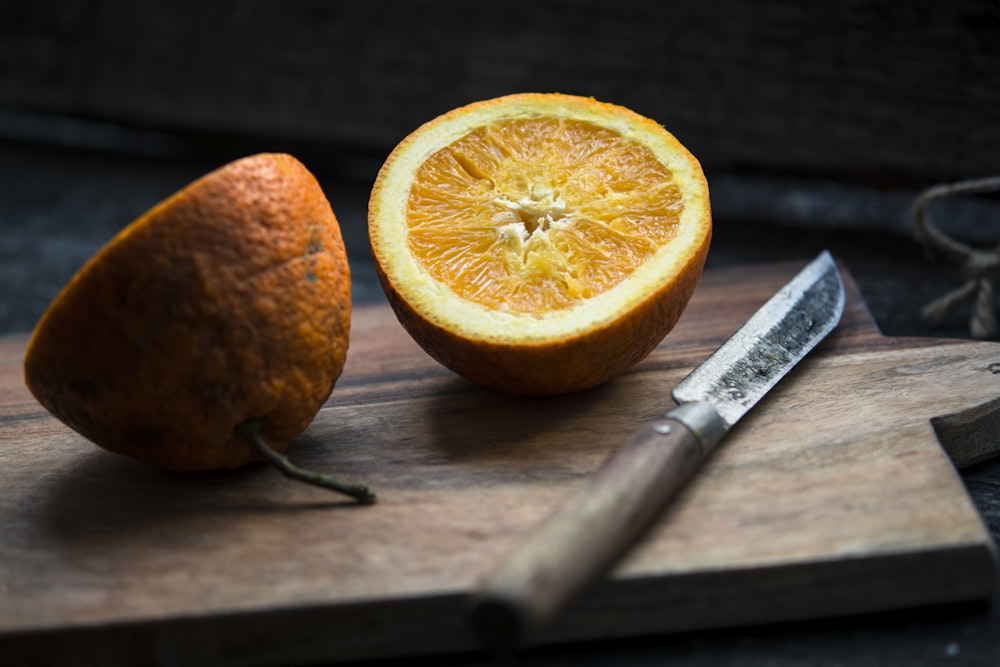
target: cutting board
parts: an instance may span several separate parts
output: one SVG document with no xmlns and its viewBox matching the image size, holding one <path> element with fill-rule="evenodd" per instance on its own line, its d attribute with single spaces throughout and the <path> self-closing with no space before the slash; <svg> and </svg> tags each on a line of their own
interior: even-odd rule
<svg viewBox="0 0 1000 667">
<path fill-rule="evenodd" d="M 571 493 L 640 423 L 670 407 L 669 389 L 728 336 L 802 265 L 780 264 L 707 271 L 679 325 L 648 359 L 623 376 L 589 392 L 549 399 L 519 399 L 479 388 L 443 369 L 418 349 L 384 306 L 360 308 L 355 313 L 348 365 L 331 399 L 289 453 L 302 466 L 368 482 L 379 492 L 379 504 L 363 508 L 262 466 L 228 473 L 177 475 L 103 451 L 52 419 L 23 388 L 21 365 L 26 335 L 0 341 L 0 664 L 289 664 L 474 650 L 463 613 L 477 581 Z M 991 455 L 1000 445 L 1000 343 L 882 337 L 847 275 L 847 309 L 840 327 L 737 427 L 648 535 L 612 574 L 580 597 L 542 641 L 585 640 L 847 614 L 990 597 L 995 587 L 995 548 L 942 443 L 963 463 Z"/>
</svg>

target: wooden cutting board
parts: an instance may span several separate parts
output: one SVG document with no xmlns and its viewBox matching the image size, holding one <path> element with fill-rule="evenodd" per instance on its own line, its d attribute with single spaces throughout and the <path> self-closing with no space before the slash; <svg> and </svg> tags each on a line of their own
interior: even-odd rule
<svg viewBox="0 0 1000 667">
<path fill-rule="evenodd" d="M 0 339 L 0 663 L 135 664 L 292 664 L 474 649 L 462 615 L 475 584 L 642 422 L 670 407 L 669 390 L 801 267 L 783 264 L 707 272 L 681 322 L 653 354 L 630 373 L 593 391 L 551 399 L 517 399 L 478 388 L 442 369 L 415 346 L 384 306 L 357 310 L 347 368 L 327 406 L 290 450 L 300 465 L 367 481 L 379 492 L 379 504 L 361 507 L 263 468 L 183 477 L 102 451 L 46 414 L 22 386 L 21 365 L 26 335 Z M 854 613 L 989 597 L 995 586 L 995 548 L 937 436 L 964 461 L 988 455 L 1000 445 L 1000 343 L 886 338 L 879 333 L 849 278 L 847 309 L 840 327 L 739 425 L 648 536 L 605 581 L 583 595 L 546 637 L 546 641 L 592 639 Z"/>
</svg>

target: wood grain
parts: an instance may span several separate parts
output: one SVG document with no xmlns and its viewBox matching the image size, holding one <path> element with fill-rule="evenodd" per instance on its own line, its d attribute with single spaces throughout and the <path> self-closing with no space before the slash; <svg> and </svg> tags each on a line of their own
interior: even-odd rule
<svg viewBox="0 0 1000 667">
<path fill-rule="evenodd" d="M 664 410 L 671 386 L 730 334 L 802 265 L 764 265 L 707 272 L 679 326 L 648 359 L 624 376 L 590 392 L 543 400 L 517 399 L 482 390 L 450 374 L 420 351 L 384 307 L 358 309 L 346 371 L 328 404 L 289 452 L 298 464 L 371 483 L 381 501 L 372 507 L 359 507 L 260 467 L 223 474 L 175 475 L 98 449 L 56 422 L 33 401 L 20 380 L 24 335 L 0 342 L 0 664 L 287 664 L 466 650 L 475 647 L 464 616 L 475 585 L 644 421 Z M 601 638 L 872 611 L 988 597 L 994 591 L 995 547 L 935 435 L 930 419 L 985 410 L 969 423 L 996 425 L 1000 344 L 980 342 L 884 338 L 877 331 L 849 279 L 847 310 L 837 330 L 737 426 L 649 534 L 607 580 L 587 591 L 541 641 Z M 995 451 L 998 434 L 974 430 Z"/>
<path fill-rule="evenodd" d="M 650 525 L 695 472 L 714 443 L 702 442 L 681 420 L 659 417 L 643 426 L 589 476 L 572 497 L 518 544 L 514 552 L 486 576 L 471 605 L 469 622 L 486 647 L 499 653 L 510 653 L 527 647 L 541 628 L 548 624 L 579 591 L 600 578 L 632 547 L 645 528 Z M 714 412 L 711 417 L 723 424 Z"/>
</svg>

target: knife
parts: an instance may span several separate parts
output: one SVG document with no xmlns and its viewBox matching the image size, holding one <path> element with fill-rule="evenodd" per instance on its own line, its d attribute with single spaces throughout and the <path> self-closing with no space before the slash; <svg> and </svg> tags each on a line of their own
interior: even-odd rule
<svg viewBox="0 0 1000 667">
<path fill-rule="evenodd" d="M 830 252 L 824 251 L 757 311 L 738 331 L 671 391 L 677 406 L 645 425 L 623 447 L 608 458 L 578 492 L 489 575 L 472 600 L 470 617 L 473 630 L 487 647 L 499 651 L 513 651 L 530 642 L 563 607 L 569 599 L 612 567 L 678 492 L 729 429 L 838 324 L 846 301 L 839 272 Z"/>
</svg>

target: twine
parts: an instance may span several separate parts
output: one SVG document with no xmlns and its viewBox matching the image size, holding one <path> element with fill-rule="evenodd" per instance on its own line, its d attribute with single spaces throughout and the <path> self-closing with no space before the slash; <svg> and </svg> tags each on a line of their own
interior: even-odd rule
<svg viewBox="0 0 1000 667">
<path fill-rule="evenodd" d="M 1000 190 L 1000 176 L 996 176 L 935 186 L 926 190 L 918 196 L 913 205 L 913 212 L 918 232 L 924 243 L 951 257 L 959 266 L 968 279 L 966 283 L 927 304 L 921 312 L 925 320 L 932 323 L 939 323 L 961 303 L 972 300 L 972 313 L 969 323 L 970 335 L 977 339 L 987 339 L 995 337 L 998 332 L 998 325 L 993 306 L 994 283 L 1000 273 L 1000 245 L 991 250 L 978 249 L 955 240 L 944 234 L 929 222 L 925 210 L 928 205 L 936 200 L 952 196 Z"/>
</svg>

